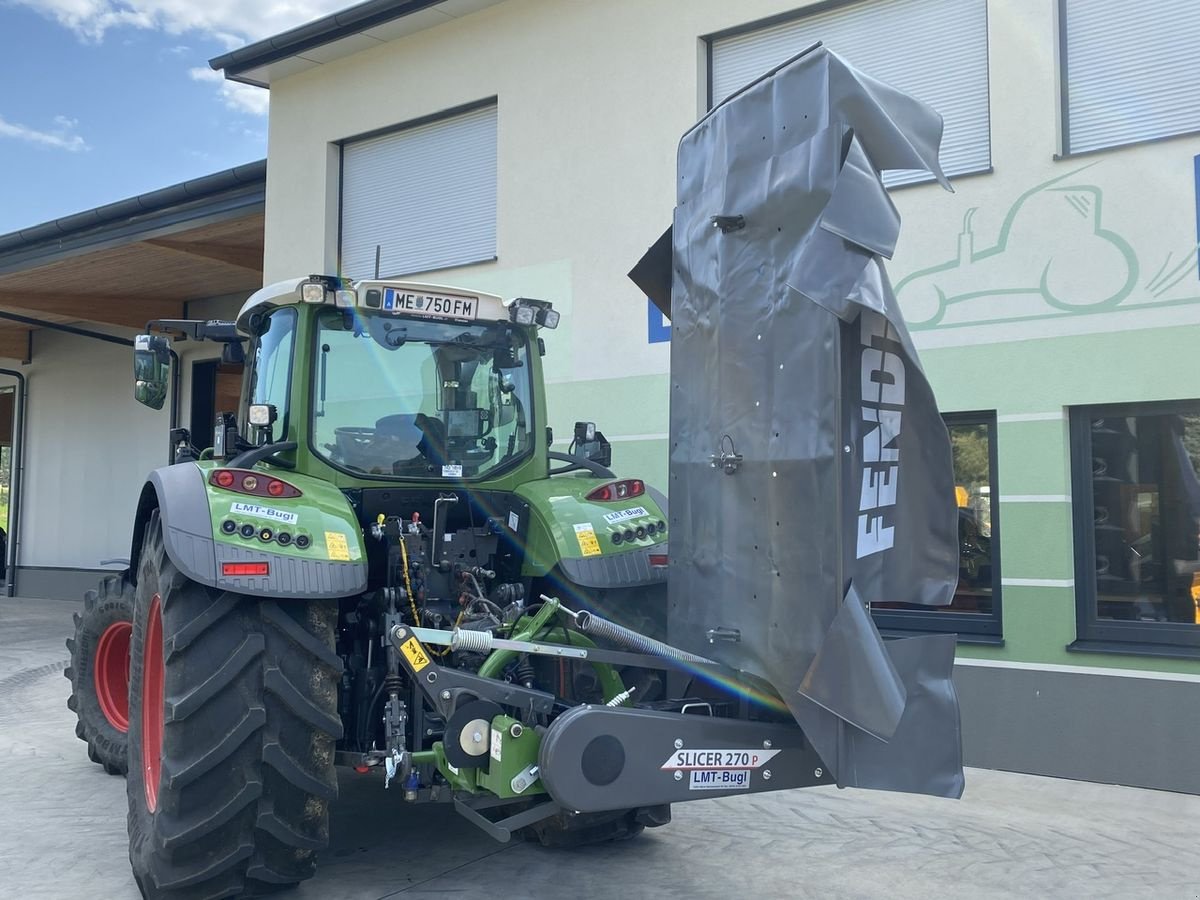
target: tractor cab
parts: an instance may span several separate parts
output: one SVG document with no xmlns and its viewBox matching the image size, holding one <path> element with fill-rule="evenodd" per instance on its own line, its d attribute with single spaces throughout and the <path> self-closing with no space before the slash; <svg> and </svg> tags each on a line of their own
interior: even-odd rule
<svg viewBox="0 0 1200 900">
<path fill-rule="evenodd" d="M 570 593 L 659 635 L 665 632 L 667 499 L 640 478 L 619 478 L 611 469 L 611 447 L 591 421 L 578 421 L 567 453 L 552 451 L 541 363 L 546 348 L 539 331 L 558 327 L 560 313 L 547 301 L 393 280 L 352 281 L 329 276 L 311 276 L 271 284 L 249 297 L 234 322 L 156 321 L 135 346 L 135 398 L 157 409 L 167 401 L 175 338 L 223 342 L 223 359 L 245 362 L 239 409 L 217 413 L 212 448 L 195 448 L 185 428 L 171 431 L 172 469 L 191 464 L 202 471 L 217 558 L 229 557 L 231 573 L 252 548 L 271 574 L 296 558 L 318 564 L 355 566 L 347 583 L 365 591 L 413 593 L 414 576 L 425 592 L 430 621 L 504 620 L 545 591 Z"/>
</svg>

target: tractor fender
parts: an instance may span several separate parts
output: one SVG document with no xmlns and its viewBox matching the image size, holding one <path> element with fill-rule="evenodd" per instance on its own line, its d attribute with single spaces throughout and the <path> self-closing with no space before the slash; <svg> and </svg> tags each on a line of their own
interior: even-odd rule
<svg viewBox="0 0 1200 900">
<path fill-rule="evenodd" d="M 660 560 L 668 554 L 667 534 L 661 532 L 632 541 L 614 540 L 614 534 L 630 532 L 640 526 L 665 524 L 668 518 L 667 497 L 647 484 L 645 493 L 626 501 L 599 502 L 588 499 L 588 493 L 605 482 L 588 479 L 564 477 L 527 483 L 517 489 L 516 494 L 528 504 L 530 522 L 527 545 L 526 575 L 538 577 L 557 571 L 568 581 L 579 587 L 610 590 L 665 584 L 668 571 Z"/>
<path fill-rule="evenodd" d="M 136 512 L 131 555 L 131 577 L 136 581 L 144 532 L 153 510 L 159 510 L 166 552 L 172 563 L 190 580 L 210 587 L 250 595 L 289 598 L 335 598 L 363 593 L 367 583 L 367 561 L 361 550 L 360 530 L 350 505 L 336 490 L 320 483 L 316 487 L 326 487 L 321 509 L 309 513 L 320 518 L 322 530 L 333 520 L 345 547 L 352 548 L 354 559 L 332 558 L 325 541 L 314 538 L 310 553 L 274 552 L 274 544 L 253 540 L 219 537 L 214 534 L 214 499 L 204 471 L 198 464 L 185 463 L 152 470 L 143 488 Z M 226 563 L 268 563 L 268 575 L 225 575 Z M 288 481 L 297 482 L 301 478 L 289 474 Z M 234 498 L 244 500 L 257 499 L 253 497 Z"/>
</svg>

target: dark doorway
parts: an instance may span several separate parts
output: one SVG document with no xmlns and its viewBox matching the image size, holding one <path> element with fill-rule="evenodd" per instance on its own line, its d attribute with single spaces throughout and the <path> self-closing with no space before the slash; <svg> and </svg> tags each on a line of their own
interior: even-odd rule
<svg viewBox="0 0 1200 900">
<path fill-rule="evenodd" d="M 201 449 L 213 446 L 214 422 L 218 412 L 237 412 L 244 366 L 226 364 L 217 359 L 196 361 L 192 363 L 190 432 L 194 446 Z"/>
</svg>

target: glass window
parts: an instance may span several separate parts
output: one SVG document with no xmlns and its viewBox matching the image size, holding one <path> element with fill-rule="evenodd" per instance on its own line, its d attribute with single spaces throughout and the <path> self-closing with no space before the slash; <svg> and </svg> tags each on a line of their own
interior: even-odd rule
<svg viewBox="0 0 1200 900">
<path fill-rule="evenodd" d="M 959 580 L 952 604 L 946 607 L 907 606 L 900 604 L 872 604 L 873 613 L 881 630 L 895 632 L 943 631 L 957 632 L 966 640 L 988 640 L 1001 636 L 1000 603 L 999 541 L 996 475 L 995 414 L 954 414 L 944 416 L 951 440 L 955 478 L 955 500 L 958 511 Z"/>
<path fill-rule="evenodd" d="M 1200 5 L 1193 2 L 1133 3 L 1128 0 L 1059 0 L 1059 15 L 1063 152 L 1082 153 L 1200 131 L 1200 67 L 1193 64 L 1195 39 L 1200 23 Z"/>
<path fill-rule="evenodd" d="M 273 404 L 277 411 L 277 423 L 271 436 L 272 440 L 280 440 L 287 436 L 289 396 L 297 317 L 297 310 L 285 307 L 276 310 L 267 317 L 264 329 L 257 338 L 249 384 L 249 404 Z M 248 428 L 245 415 L 243 415 L 243 427 Z"/>
<path fill-rule="evenodd" d="M 318 399 L 314 409 L 312 431 L 314 450 L 345 470 L 364 474 L 427 479 L 431 477 L 480 478 L 527 456 L 534 442 L 527 342 L 522 332 L 504 322 L 466 326 L 430 321 L 402 320 L 361 311 L 353 316 L 329 308 L 318 315 Z"/>
<path fill-rule="evenodd" d="M 709 37 L 710 105 L 718 104 L 743 86 L 819 41 L 866 73 L 924 100 L 945 117 L 945 134 L 940 153 L 941 166 L 949 177 L 991 170 L 988 67 L 988 21 L 986 0 L 859 0 L 847 3 L 819 3 L 782 21 L 753 24 Z M 888 171 L 882 177 L 889 186 L 930 180 L 931 176 L 923 171 Z"/>
<path fill-rule="evenodd" d="M 497 105 L 490 103 L 480 108 L 394 129 L 383 134 L 345 142 L 342 148 L 340 231 L 340 272 L 352 278 L 391 277 L 493 260 L 497 254 Z"/>
<path fill-rule="evenodd" d="M 1074 411 L 1073 442 L 1076 494 L 1076 533 L 1081 545 L 1077 575 L 1080 639 L 1143 641 L 1200 645 L 1200 476 L 1200 404 L 1151 404 L 1134 407 L 1087 408 Z"/>
</svg>

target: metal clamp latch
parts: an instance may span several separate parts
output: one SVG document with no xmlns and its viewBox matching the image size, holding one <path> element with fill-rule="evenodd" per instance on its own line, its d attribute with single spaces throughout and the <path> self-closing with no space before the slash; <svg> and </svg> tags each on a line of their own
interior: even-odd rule
<svg viewBox="0 0 1200 900">
<path fill-rule="evenodd" d="M 736 642 L 740 642 L 741 638 L 740 630 L 726 627 L 717 627 L 706 630 L 706 636 L 709 643 L 714 643 L 717 641 Z"/>
<path fill-rule="evenodd" d="M 713 468 L 720 468 L 727 474 L 732 474 L 739 468 L 743 461 L 743 456 L 737 453 L 731 436 L 727 434 L 722 437 L 719 449 L 719 453 L 710 455 L 710 463 Z"/>
</svg>

